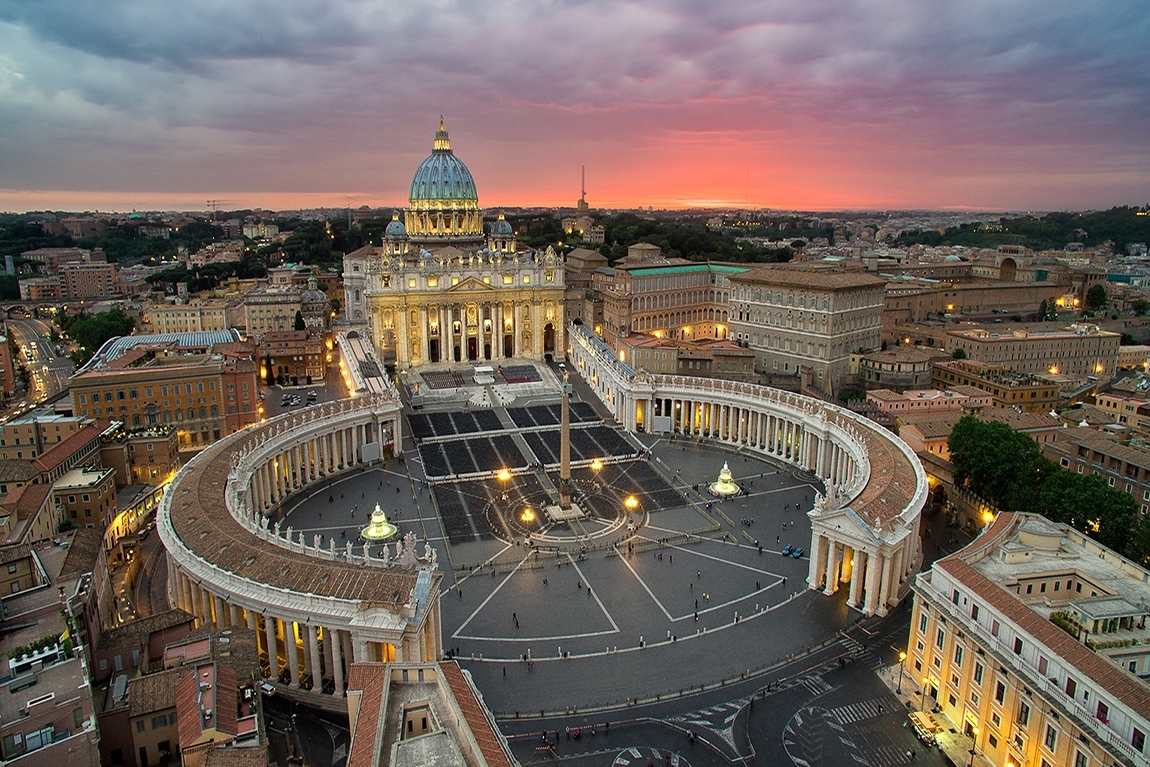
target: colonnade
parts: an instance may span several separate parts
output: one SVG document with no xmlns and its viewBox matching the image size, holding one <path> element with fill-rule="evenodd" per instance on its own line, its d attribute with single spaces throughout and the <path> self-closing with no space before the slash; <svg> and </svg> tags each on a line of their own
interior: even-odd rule
<svg viewBox="0 0 1150 767">
<path fill-rule="evenodd" d="M 678 375 L 654 375 L 628 367 L 587 326 L 571 326 L 569 332 L 572 365 L 626 429 L 651 433 L 671 433 L 711 440 L 760 453 L 812 473 L 824 486 L 808 516 L 812 526 L 808 587 L 833 595 L 842 583 L 849 584 L 849 603 L 868 614 L 884 614 L 920 563 L 919 519 L 929 488 L 919 459 L 901 440 L 858 415 L 827 402 L 758 385 Z M 872 455 L 882 464 L 872 467 Z"/>
<path fill-rule="evenodd" d="M 255 469 L 250 487 L 251 496 L 257 510 L 270 509 L 296 490 L 311 482 L 347 469 L 359 463 L 363 446 L 377 442 L 377 438 L 389 436 L 386 428 L 381 428 L 370 421 L 337 428 L 327 433 L 312 436 L 302 435 L 302 441 L 286 444 L 267 461 Z"/>
<path fill-rule="evenodd" d="M 825 422 L 813 426 L 797 415 L 767 412 L 760 407 L 739 406 L 717 402 L 712 395 L 704 399 L 673 397 L 659 397 L 635 400 L 639 425 L 643 425 L 644 412 L 656 417 L 670 417 L 671 430 L 675 433 L 748 447 L 772 457 L 791 462 L 813 473 L 835 486 L 844 485 L 855 476 L 858 463 L 847 448 L 827 438 Z"/>
<path fill-rule="evenodd" d="M 868 614 L 884 614 L 889 606 L 896 601 L 900 585 L 912 576 L 918 564 L 914 556 L 908 556 L 908 547 L 904 545 L 853 544 L 849 541 L 837 540 L 827 532 L 816 530 L 813 534 L 809 583 L 811 589 L 821 589 L 826 595 L 833 595 L 843 583 L 849 587 L 848 602 Z"/>
<path fill-rule="evenodd" d="M 208 448 L 182 468 L 162 500 L 157 526 L 169 555 L 169 602 L 195 616 L 200 624 L 219 630 L 243 626 L 255 631 L 265 677 L 297 688 L 310 686 L 316 694 L 344 695 L 351 663 L 361 661 L 434 662 L 442 656 L 438 581 L 435 559 L 417 555 L 413 535 L 396 545 L 394 558 L 367 557 L 320 547 L 318 539 L 311 545 L 268 528 L 280 504 L 293 493 L 334 474 L 380 458 L 386 445 L 399 451 L 401 405 L 393 390 L 383 394 L 316 406 L 233 435 Z M 218 480 L 221 470 L 228 480 L 225 489 Z M 188 492 L 207 483 L 213 490 Z"/>
</svg>

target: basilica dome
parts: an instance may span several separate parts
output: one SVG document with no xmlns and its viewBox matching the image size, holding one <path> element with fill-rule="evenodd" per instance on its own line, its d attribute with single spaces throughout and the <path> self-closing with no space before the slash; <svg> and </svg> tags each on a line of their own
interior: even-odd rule
<svg viewBox="0 0 1150 767">
<path fill-rule="evenodd" d="M 433 153 L 420 164 L 413 177 L 410 190 L 410 200 L 413 205 L 420 201 L 477 201 L 478 197 L 473 177 L 464 163 L 453 154 L 442 116 L 433 147 Z"/>
<path fill-rule="evenodd" d="M 453 154 L 442 115 L 431 155 L 420 164 L 413 177 L 410 192 L 410 205 L 404 213 L 403 226 L 411 243 L 438 246 L 451 244 L 461 247 L 481 246 L 483 242 L 483 228 L 476 187 L 472 176 L 466 165 Z"/>
</svg>

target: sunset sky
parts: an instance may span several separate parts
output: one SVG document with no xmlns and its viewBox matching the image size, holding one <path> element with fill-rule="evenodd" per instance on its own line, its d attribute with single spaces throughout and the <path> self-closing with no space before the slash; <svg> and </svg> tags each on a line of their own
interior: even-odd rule
<svg viewBox="0 0 1150 767">
<path fill-rule="evenodd" d="M 1142 0 L 997 0 L 743 1 L 417 0 L 100 0 L 0 0 L 0 210 L 205 209 L 209 198 L 227 208 L 404 205 L 415 166 L 429 153 L 440 113 L 444 115 L 456 154 L 472 169 L 483 206 L 575 204 L 584 163 L 591 206 L 729 206 L 811 210 L 914 208 L 997 210 L 1087 209 L 1150 202 L 1150 4 Z"/>
</svg>

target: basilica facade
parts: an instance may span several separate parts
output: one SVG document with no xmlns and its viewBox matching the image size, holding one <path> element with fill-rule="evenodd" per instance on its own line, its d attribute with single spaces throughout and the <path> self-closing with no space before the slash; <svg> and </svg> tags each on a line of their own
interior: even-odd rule
<svg viewBox="0 0 1150 767">
<path fill-rule="evenodd" d="M 351 324 L 366 328 L 381 358 L 402 368 L 439 363 L 492 363 L 513 358 L 540 360 L 564 354 L 564 261 L 550 246 L 544 252 L 518 247 L 512 226 L 500 215 L 485 232 L 474 179 L 465 164 L 454 155 L 441 117 L 431 154 L 416 170 L 410 188 L 409 207 L 386 227 L 382 244 L 362 248 L 344 257 L 345 315 Z"/>
</svg>

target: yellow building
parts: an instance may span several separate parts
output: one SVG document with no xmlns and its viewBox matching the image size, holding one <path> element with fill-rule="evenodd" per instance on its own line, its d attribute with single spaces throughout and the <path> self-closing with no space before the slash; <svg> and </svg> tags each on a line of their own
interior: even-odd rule
<svg viewBox="0 0 1150 767">
<path fill-rule="evenodd" d="M 1094 767 L 1147 764 L 1147 736 L 1150 726 L 1150 628 L 1147 623 L 1150 589 L 1145 570 L 1069 527 L 1032 514 L 1003 513 L 965 550 L 940 560 L 915 580 L 913 613 L 905 665 L 906 675 L 922 685 L 922 707 L 929 710 L 936 705 L 955 728 L 974 738 L 976 751 L 995 765 L 1031 765 L 1035 767 Z"/>
<path fill-rule="evenodd" d="M 149 307 L 146 315 L 153 332 L 161 334 L 183 332 L 212 331 L 222 331 L 228 328 L 226 303 L 222 301 L 203 302 L 194 301 L 186 304 L 159 304 Z"/>
<path fill-rule="evenodd" d="M 475 183 L 466 165 L 454 155 L 441 118 L 432 153 L 417 169 L 411 184 L 409 208 L 387 226 L 382 247 L 367 246 L 344 258 L 345 291 L 348 320 L 366 325 L 382 360 L 396 362 L 401 368 L 432 363 L 489 362 L 511 358 L 543 359 L 564 352 L 564 262 L 550 247 L 545 251 L 519 250 L 511 224 L 499 216 L 485 236 Z"/>
</svg>

